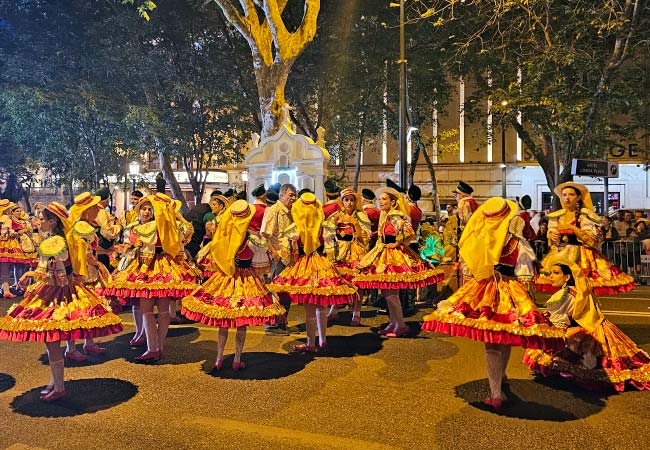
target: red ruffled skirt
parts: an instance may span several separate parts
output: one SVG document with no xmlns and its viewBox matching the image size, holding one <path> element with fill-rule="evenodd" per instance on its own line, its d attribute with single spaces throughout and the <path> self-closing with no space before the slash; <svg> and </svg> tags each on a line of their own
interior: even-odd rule
<svg viewBox="0 0 650 450">
<path fill-rule="evenodd" d="M 0 239 L 0 263 L 21 264 L 32 266 L 36 266 L 38 262 L 38 256 L 36 252 L 30 253 L 25 253 L 21 247 L 18 239 Z"/>
<path fill-rule="evenodd" d="M 359 263 L 358 268 L 360 273 L 353 278 L 353 284 L 362 289 L 415 289 L 440 282 L 444 280 L 444 271 L 434 268 L 424 261 L 411 249 L 404 245 L 394 248 L 387 248 L 383 243 L 377 243 L 375 247 L 366 254 Z"/>
<path fill-rule="evenodd" d="M 316 252 L 307 255 L 301 256 L 294 264 L 285 268 L 267 287 L 274 292 L 287 292 L 293 303 L 304 304 L 314 304 L 322 306 L 327 306 L 351 303 L 356 296 L 357 289 L 345 280 L 325 257 Z"/>
<path fill-rule="evenodd" d="M 586 246 L 580 245 L 565 245 L 561 247 L 553 247 L 546 257 L 542 261 L 542 267 L 539 275 L 536 281 L 536 290 L 540 292 L 554 292 L 558 289 L 553 287 L 548 276 L 550 272 L 550 260 L 559 256 L 566 260 L 576 262 L 582 269 L 587 278 L 589 278 L 595 295 L 610 295 L 628 292 L 634 289 L 635 286 L 633 277 L 621 271 L 619 267 L 611 263 L 600 253 Z"/>
<path fill-rule="evenodd" d="M 151 299 L 163 298 L 180 299 L 189 294 L 197 287 L 197 271 L 181 256 L 174 258 L 165 253 L 159 253 L 154 256 L 149 264 L 144 264 L 137 258 L 128 265 L 125 270 L 113 275 L 113 279 L 106 287 L 97 289 L 101 294 L 111 299 L 116 299 L 122 304 L 126 304 L 128 299 L 153 298 Z"/>
<path fill-rule="evenodd" d="M 237 268 L 233 277 L 227 276 L 221 272 L 217 273 L 189 295 L 182 299 L 182 314 L 194 321 L 199 321 L 208 326 L 229 328 L 245 326 L 275 325 L 282 321 L 285 310 L 279 303 L 277 299 L 266 287 L 253 268 Z"/>
<path fill-rule="evenodd" d="M 21 302 L 12 306 L 5 317 L 0 318 L 0 339 L 15 341 L 27 341 L 50 342 L 99 337 L 122 332 L 121 320 L 107 305 L 104 299 L 98 296 L 90 289 L 81 283 L 75 282 L 65 286 L 53 286 L 41 281 L 30 286 Z"/>
<path fill-rule="evenodd" d="M 580 327 L 569 328 L 566 332 L 566 347 L 561 350 L 549 353 L 539 350 L 527 350 L 522 361 L 531 368 L 545 376 L 558 375 L 573 378 L 580 384 L 586 387 L 596 389 L 613 388 L 617 391 L 624 391 L 627 385 L 642 391 L 650 389 L 650 356 L 640 348 L 614 324 L 605 319 L 592 334 Z"/>
<path fill-rule="evenodd" d="M 437 310 L 424 317 L 422 330 L 469 338 L 475 340 L 488 343 L 519 346 L 527 348 L 555 349 L 564 347 L 564 330 L 556 327 L 539 311 L 523 285 L 515 279 L 499 279 L 490 278 L 478 281 L 470 279 L 446 300 L 438 304 Z"/>
</svg>

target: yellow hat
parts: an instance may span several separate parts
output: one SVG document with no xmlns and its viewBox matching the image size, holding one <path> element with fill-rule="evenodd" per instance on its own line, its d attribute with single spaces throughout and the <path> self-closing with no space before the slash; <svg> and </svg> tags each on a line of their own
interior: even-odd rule
<svg viewBox="0 0 650 450">
<path fill-rule="evenodd" d="M 554 189 L 554 193 L 561 199 L 561 194 L 563 189 L 570 187 L 576 189 L 580 194 L 583 205 L 583 207 L 588 209 L 594 211 L 593 203 L 591 198 L 590 193 L 586 186 L 570 181 L 557 185 Z"/>
<path fill-rule="evenodd" d="M 55 215 L 61 220 L 64 225 L 65 230 L 69 217 L 68 212 L 65 207 L 61 204 L 57 202 L 51 202 L 44 206 L 44 209 L 46 209 L 50 212 Z"/>
<path fill-rule="evenodd" d="M 320 231 L 323 218 L 323 213 L 322 206 L 314 194 L 310 192 L 306 192 L 301 195 L 298 201 L 294 202 L 291 211 L 292 217 L 297 228 L 302 241 L 305 254 L 312 254 L 320 245 Z"/>
<path fill-rule="evenodd" d="M 237 200 L 221 215 L 221 219 L 213 237 L 211 248 L 211 253 L 215 262 L 224 273 L 233 277 L 235 270 L 235 257 L 246 237 L 247 229 L 255 211 L 255 207 L 244 200 Z"/>
<path fill-rule="evenodd" d="M 88 192 L 84 192 L 74 197 L 74 204 L 71 206 L 69 216 L 71 222 L 74 223 L 82 216 L 83 212 L 87 210 L 93 206 L 98 204 L 101 200 L 99 196 L 95 196 Z"/>
<path fill-rule="evenodd" d="M 463 231 L 459 243 L 460 253 L 464 261 L 475 278 L 479 280 L 493 276 L 494 270 L 494 265 L 498 265 L 508 232 L 510 223 L 517 210 L 516 202 L 498 197 L 492 197 L 485 202 L 473 213 Z"/>
<path fill-rule="evenodd" d="M 15 204 L 7 199 L 0 199 L 0 215 L 2 214 L 11 207 L 11 206 Z"/>
<path fill-rule="evenodd" d="M 340 196 L 337 200 L 337 202 L 342 209 L 343 207 L 343 199 L 348 196 L 353 196 L 355 199 L 355 210 L 362 211 L 363 209 L 361 198 L 361 193 L 356 192 L 349 188 L 346 188 L 340 192 Z"/>
</svg>

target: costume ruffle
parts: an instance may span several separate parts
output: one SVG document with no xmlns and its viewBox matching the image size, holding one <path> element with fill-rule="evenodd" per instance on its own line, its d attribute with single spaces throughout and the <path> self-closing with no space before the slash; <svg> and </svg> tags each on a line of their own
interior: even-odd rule
<svg viewBox="0 0 650 450">
<path fill-rule="evenodd" d="M 579 383 L 586 387 L 597 389 L 612 388 L 619 392 L 624 391 L 626 386 L 630 386 L 639 390 L 650 390 L 650 356 L 640 348 L 614 324 L 605 319 L 591 334 L 581 327 L 573 327 L 566 330 L 567 346 L 561 350 L 550 354 L 539 350 L 527 350 L 522 361 L 533 370 L 539 372 L 544 376 L 559 375 L 573 378 Z"/>
<path fill-rule="evenodd" d="M 357 289 L 344 280 L 329 261 L 316 251 L 308 255 L 301 256 L 294 264 L 285 268 L 267 287 L 274 292 L 287 292 L 294 303 L 305 304 L 314 304 L 322 306 L 327 306 L 351 303 L 356 294 Z"/>
<path fill-rule="evenodd" d="M 590 281 L 594 294 L 599 295 L 624 293 L 633 290 L 635 286 L 633 277 L 622 272 L 617 266 L 612 264 L 600 253 L 586 246 L 580 245 L 567 245 L 559 249 L 554 246 L 547 256 L 542 260 L 542 268 L 536 282 L 536 290 L 542 292 L 554 292 L 558 289 L 553 287 L 547 274 L 550 273 L 549 262 L 560 257 L 565 260 L 575 262 L 580 266 L 587 277 Z"/>
<path fill-rule="evenodd" d="M 222 274 L 218 274 L 211 278 L 189 295 L 182 299 L 182 314 L 192 320 L 214 327 L 231 327 L 269 325 L 274 325 L 283 320 L 282 316 L 286 311 L 251 268 L 236 268 L 234 277 L 229 277 Z"/>
<path fill-rule="evenodd" d="M 453 336 L 460 336 L 487 343 L 512 345 L 526 348 L 555 349 L 564 347 L 564 330 L 553 326 L 549 320 L 539 311 L 523 285 L 514 279 L 502 279 L 489 278 L 478 281 L 470 279 L 457 291 L 446 300 L 438 304 L 437 310 L 424 317 L 422 330 L 447 334 Z"/>
<path fill-rule="evenodd" d="M 0 318 L 0 339 L 15 341 L 27 341 L 50 342 L 99 337 L 122 332 L 121 320 L 106 304 L 104 300 L 81 283 L 76 282 L 63 286 L 53 286 L 41 281 L 30 286 L 21 302 L 12 306 L 5 317 Z"/>
<path fill-rule="evenodd" d="M 124 271 L 114 274 L 113 281 L 109 283 L 107 287 L 97 290 L 104 296 L 117 299 L 124 304 L 127 298 L 164 298 L 179 299 L 191 293 L 196 287 L 196 279 L 197 275 L 195 269 L 180 256 L 176 259 L 165 253 L 159 253 L 154 256 L 149 264 L 141 263 L 138 258 L 131 262 Z"/>
<path fill-rule="evenodd" d="M 437 283 L 444 280 L 444 272 L 439 269 L 433 268 L 408 247 L 402 246 L 395 248 L 387 248 L 384 244 L 378 243 L 360 262 L 360 273 L 353 278 L 353 284 L 362 289 L 414 289 Z"/>
<path fill-rule="evenodd" d="M 344 258 L 334 261 L 334 266 L 341 276 L 350 282 L 360 273 L 357 267 L 361 258 L 368 252 L 358 241 L 354 240 L 352 241 L 339 241 L 339 254 L 344 255 Z"/>
<path fill-rule="evenodd" d="M 0 263 L 5 263 L 24 264 L 34 266 L 38 263 L 38 256 L 36 252 L 30 253 L 25 253 L 21 247 L 18 239 L 0 239 Z"/>
</svg>

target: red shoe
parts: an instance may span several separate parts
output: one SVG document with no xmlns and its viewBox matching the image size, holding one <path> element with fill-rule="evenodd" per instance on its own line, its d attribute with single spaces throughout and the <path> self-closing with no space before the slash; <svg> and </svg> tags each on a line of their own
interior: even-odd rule
<svg viewBox="0 0 650 450">
<path fill-rule="evenodd" d="M 304 344 L 300 344 L 293 347 L 293 350 L 297 352 L 311 353 L 315 353 L 317 351 L 316 350 L 315 346 L 311 345 Z"/>
<path fill-rule="evenodd" d="M 138 361 L 142 361 L 147 362 L 151 361 L 156 362 L 160 360 L 161 356 L 161 352 L 159 351 L 148 351 L 148 349 L 145 353 L 135 358 Z"/>
<path fill-rule="evenodd" d="M 246 368 L 246 364 L 242 361 L 236 362 L 238 361 L 234 361 L 232 365 L 232 367 L 233 371 L 238 372 L 236 371 L 242 370 Z"/>
<path fill-rule="evenodd" d="M 138 347 L 145 346 L 146 344 L 146 337 L 143 335 L 138 338 L 134 338 L 129 341 L 130 346 L 134 347 Z"/>
<path fill-rule="evenodd" d="M 495 412 L 501 409 L 503 404 L 503 400 L 499 398 L 486 398 L 483 402 L 486 406 L 490 406 L 494 408 Z"/>
<path fill-rule="evenodd" d="M 385 334 L 385 337 L 392 338 L 397 338 L 406 336 L 410 334 L 410 328 L 408 327 L 403 327 L 405 328 L 400 328 Z"/>
<path fill-rule="evenodd" d="M 40 400 L 46 402 L 53 402 L 57 400 L 62 399 L 66 397 L 67 393 L 64 389 L 63 391 L 51 391 L 44 395 L 40 395 Z"/>
<path fill-rule="evenodd" d="M 5 299 L 12 299 L 16 298 L 16 295 L 8 291 L 6 292 L 4 292 L 2 296 Z"/>
<path fill-rule="evenodd" d="M 84 355 L 79 352 L 75 350 L 75 351 L 71 352 L 65 351 L 64 354 L 64 359 L 76 362 L 83 362 L 87 360 L 88 359 L 86 355 Z"/>
<path fill-rule="evenodd" d="M 106 349 L 94 343 L 94 344 L 89 345 L 85 345 L 84 344 L 83 349 L 86 354 L 104 354 L 106 353 Z"/>
<path fill-rule="evenodd" d="M 221 369 L 223 360 L 218 358 L 215 362 L 214 365 L 214 369 L 218 370 L 217 371 Z M 234 366 L 234 363 L 233 364 Z"/>
</svg>

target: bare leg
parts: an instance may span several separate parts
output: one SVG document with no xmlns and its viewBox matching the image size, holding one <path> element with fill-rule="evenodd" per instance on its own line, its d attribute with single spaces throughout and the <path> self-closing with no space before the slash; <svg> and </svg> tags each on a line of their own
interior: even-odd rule
<svg viewBox="0 0 650 450">
<path fill-rule="evenodd" d="M 310 304 L 304 304 L 305 312 L 305 317 L 307 337 L 307 346 L 315 346 L 315 340 L 317 329 L 317 320 L 316 305 Z"/>
<path fill-rule="evenodd" d="M 169 308 L 170 300 L 166 298 L 159 298 L 158 301 L 158 341 L 159 349 L 161 352 L 163 351 L 164 343 L 169 328 L 170 320 L 170 315 Z"/>
<path fill-rule="evenodd" d="M 51 373 L 52 392 L 61 392 L 65 391 L 64 380 L 64 362 L 59 340 L 58 342 L 46 342 L 46 345 L 48 356 Z"/>
<path fill-rule="evenodd" d="M 354 325 L 360 325 L 361 321 L 361 318 L 360 313 L 362 301 L 361 300 L 361 295 L 360 293 L 354 298 L 353 303 L 353 310 L 351 324 Z"/>
<path fill-rule="evenodd" d="M 229 328 L 224 327 L 220 327 L 218 332 L 217 355 L 217 361 L 223 361 L 224 356 L 224 352 L 228 337 Z"/>
<path fill-rule="evenodd" d="M 399 290 L 391 290 L 386 292 L 385 296 L 388 306 L 389 311 L 392 317 L 391 322 L 393 325 L 395 331 L 403 330 L 407 327 L 404 321 L 403 316 L 401 304 L 399 297 Z"/>
<path fill-rule="evenodd" d="M 153 310 L 154 304 L 152 299 L 141 299 L 141 306 L 143 318 L 143 323 L 147 342 L 148 352 L 159 352 L 158 331 L 156 321 Z"/>
<path fill-rule="evenodd" d="M 498 409 L 501 406 L 500 403 L 504 398 L 502 392 L 502 384 L 505 372 L 507 361 L 506 355 L 509 357 L 510 350 L 508 346 L 499 344 L 495 344 L 485 343 L 486 353 L 486 361 L 488 378 L 491 394 L 492 406 Z M 493 404 L 496 398 L 498 405 Z"/>
</svg>

